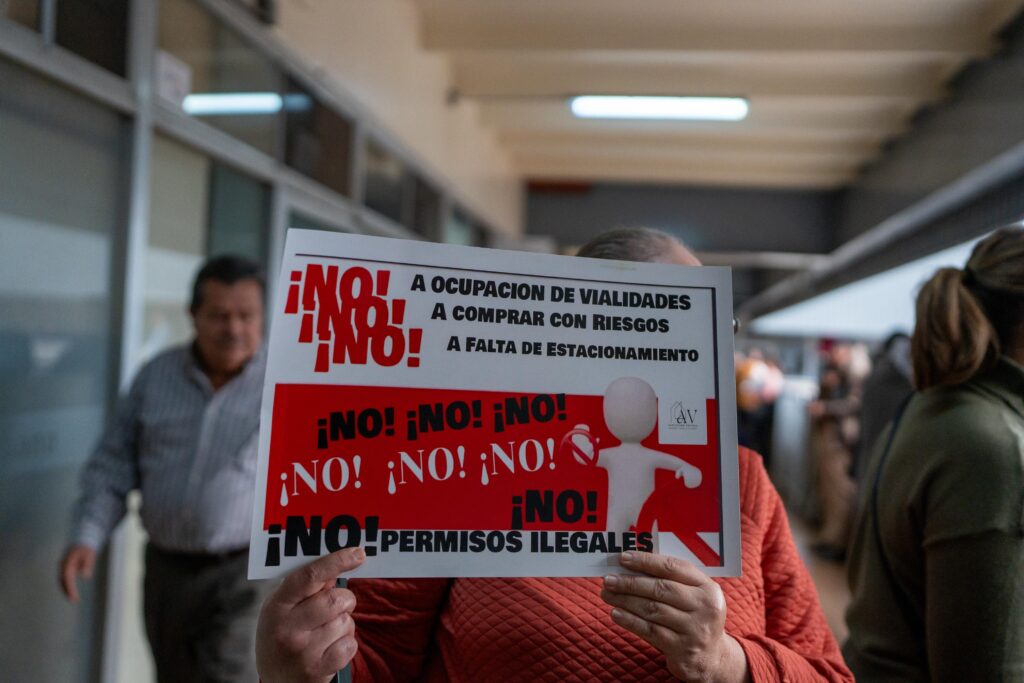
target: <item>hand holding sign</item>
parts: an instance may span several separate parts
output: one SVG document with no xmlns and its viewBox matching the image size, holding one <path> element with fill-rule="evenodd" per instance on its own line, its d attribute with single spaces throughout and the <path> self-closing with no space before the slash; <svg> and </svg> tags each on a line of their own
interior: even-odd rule
<svg viewBox="0 0 1024 683">
<path fill-rule="evenodd" d="M 356 653 L 355 624 L 352 615 L 356 602 L 354 594 L 347 589 L 335 587 L 336 577 L 361 565 L 366 556 L 362 548 L 349 548 L 325 556 L 290 573 L 264 604 L 258 621 L 256 646 L 257 666 L 263 683 L 275 683 L 279 681 L 316 681 L 321 683 L 348 664 Z"/>
<path fill-rule="evenodd" d="M 642 572 L 640 576 L 618 575 L 606 576 L 601 598 L 612 607 L 611 616 L 615 623 L 639 636 L 666 655 L 666 666 L 675 677 L 685 680 L 746 681 L 748 677 L 746 658 L 739 643 L 725 632 L 726 603 L 720 586 L 690 562 L 668 556 L 638 552 L 622 553 L 620 560 L 623 567 L 631 571 Z"/>
</svg>

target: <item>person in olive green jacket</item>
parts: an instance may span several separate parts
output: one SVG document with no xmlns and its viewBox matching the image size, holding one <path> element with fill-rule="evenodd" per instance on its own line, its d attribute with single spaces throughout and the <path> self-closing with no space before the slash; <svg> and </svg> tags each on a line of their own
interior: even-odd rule
<svg viewBox="0 0 1024 683">
<path fill-rule="evenodd" d="M 924 285 L 918 297 L 912 352 L 916 395 L 876 444 L 864 481 L 862 505 L 851 550 L 849 576 L 853 599 L 847 613 L 850 636 L 842 651 L 858 681 L 1024 681 L 1024 229 L 1004 227 L 978 244 L 964 269 L 942 268 Z"/>
</svg>

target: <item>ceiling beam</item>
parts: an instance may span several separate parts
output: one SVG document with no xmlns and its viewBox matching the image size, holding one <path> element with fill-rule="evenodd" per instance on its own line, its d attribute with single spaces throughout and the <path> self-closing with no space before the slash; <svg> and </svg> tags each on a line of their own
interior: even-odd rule
<svg viewBox="0 0 1024 683">
<path fill-rule="evenodd" d="M 943 94 L 942 81 L 949 72 L 949 60 L 894 60 L 831 60 L 828 64 L 801 59 L 801 65 L 779 64 L 749 56 L 732 60 L 702 60 L 692 63 L 666 62 L 660 59 L 633 59 L 626 61 L 588 58 L 578 59 L 561 55 L 504 54 L 497 58 L 493 53 L 457 53 L 452 60 L 455 93 L 462 97 L 484 99 L 546 97 L 563 98 L 578 94 L 675 95 L 735 94 L 751 97 L 889 98 L 899 100 L 932 101 Z"/>
<path fill-rule="evenodd" d="M 633 183 L 647 183 L 779 188 L 820 189 L 835 189 L 849 184 L 856 176 L 855 171 L 791 171 L 779 169 L 766 170 L 762 168 L 724 167 L 711 168 L 698 165 L 669 165 L 638 163 L 617 163 L 595 164 L 591 162 L 540 160 L 527 159 L 517 162 L 517 168 L 526 179 L 571 181 Z"/>
<path fill-rule="evenodd" d="M 747 268 L 773 270 L 806 270 L 822 267 L 828 260 L 829 256 L 825 254 L 814 254 L 790 252 L 719 252 L 697 251 L 695 254 L 703 265 L 716 266 L 726 266 L 734 268 Z"/>
<path fill-rule="evenodd" d="M 513 162 L 517 168 L 542 168 L 546 165 L 557 167 L 564 164 L 621 167 L 625 168 L 649 166 L 670 169 L 676 168 L 689 169 L 695 167 L 705 170 L 745 170 L 789 172 L 828 173 L 856 170 L 864 161 L 860 156 L 833 155 L 829 156 L 716 154 L 712 153 L 679 153 L 656 156 L 642 153 L 621 154 L 601 149 L 562 154 L 542 152 L 514 155 Z"/>
<path fill-rule="evenodd" d="M 554 52 L 607 50 L 630 51 L 638 50 L 701 53 L 824 53 L 846 52 L 983 56 L 995 49 L 995 41 L 975 26 L 948 25 L 923 22 L 916 25 L 896 25 L 879 22 L 852 26 L 833 21 L 816 24 L 793 17 L 789 25 L 759 26 L 733 18 L 731 22 L 692 22 L 684 16 L 661 13 L 647 15 L 641 10 L 633 11 L 628 18 L 614 12 L 568 16 L 563 11 L 534 13 L 518 11 L 506 4 L 479 2 L 478 12 L 425 11 L 422 15 L 421 35 L 423 47 L 433 51 L 520 51 L 534 50 Z"/>
<path fill-rule="evenodd" d="M 558 139 L 542 136 L 538 139 L 519 138 L 513 141 L 503 140 L 504 147 L 513 156 L 587 157 L 596 155 L 621 158 L 642 157 L 656 160 L 683 157 L 711 157 L 765 159 L 784 164 L 787 159 L 805 160 L 861 160 L 879 151 L 879 144 L 822 142 L 800 145 L 784 140 L 763 141 L 759 144 L 752 144 L 736 138 L 684 140 L 661 137 L 606 136 L 590 135 L 582 139 L 571 135 L 565 135 Z"/>
<path fill-rule="evenodd" d="M 501 138 L 527 136 L 556 136 L 564 134 L 600 134 L 606 132 L 616 135 L 635 135 L 639 137 L 689 139 L 703 137 L 719 140 L 732 133 L 740 140 L 779 140 L 804 139 L 819 140 L 821 136 L 834 135 L 839 138 L 852 140 L 873 139 L 883 143 L 906 132 L 908 126 L 906 122 L 879 127 L 871 124 L 854 124 L 823 121 L 802 126 L 779 124 L 751 126 L 734 132 L 722 127 L 696 126 L 680 130 L 678 126 L 653 122 L 648 125 L 639 125 L 633 122 L 620 122 L 537 119 L 525 121 L 496 121 L 492 119 L 486 122 L 495 126 Z"/>
<path fill-rule="evenodd" d="M 873 154 L 880 149 L 887 137 L 882 131 L 844 133 L 840 132 L 805 130 L 791 130 L 760 133 L 756 131 L 733 132 L 716 134 L 687 131 L 673 134 L 665 132 L 565 131 L 501 130 L 498 134 L 498 141 L 506 150 L 524 152 L 540 149 L 552 149 L 563 145 L 584 149 L 605 148 L 628 148 L 640 153 L 647 150 L 676 149 L 697 152 L 744 152 L 770 154 L 823 153 Z"/>
<path fill-rule="evenodd" d="M 637 162 L 664 163 L 725 163 L 741 165 L 758 164 L 785 168 L 796 165 L 855 167 L 864 163 L 875 154 L 876 148 L 870 147 L 851 149 L 822 147 L 815 149 L 793 149 L 783 145 L 772 148 L 745 148 L 741 146 L 693 145 L 659 141 L 643 144 L 637 141 L 605 142 L 599 145 L 583 144 L 563 141 L 550 143 L 505 145 L 513 159 L 585 159 L 597 161 L 633 160 Z"/>
</svg>

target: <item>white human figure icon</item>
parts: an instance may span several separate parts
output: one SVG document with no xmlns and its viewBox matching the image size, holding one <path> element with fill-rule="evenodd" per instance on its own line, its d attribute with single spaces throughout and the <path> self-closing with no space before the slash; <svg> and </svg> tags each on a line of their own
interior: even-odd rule
<svg viewBox="0 0 1024 683">
<path fill-rule="evenodd" d="M 643 380 L 635 377 L 623 377 L 612 382 L 606 389 L 603 406 L 605 423 L 611 433 L 621 441 L 621 445 L 599 450 L 596 465 L 607 470 L 609 489 L 606 526 L 609 531 L 625 532 L 634 526 L 641 507 L 654 490 L 656 469 L 671 469 L 677 478 L 682 478 L 686 488 L 697 488 L 703 479 L 700 469 L 675 456 L 644 447 L 639 443 L 650 434 L 657 421 L 657 398 L 651 386 Z"/>
</svg>

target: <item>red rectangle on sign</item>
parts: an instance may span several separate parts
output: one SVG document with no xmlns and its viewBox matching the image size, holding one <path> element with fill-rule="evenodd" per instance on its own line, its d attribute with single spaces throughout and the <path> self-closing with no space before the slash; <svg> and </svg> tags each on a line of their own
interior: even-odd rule
<svg viewBox="0 0 1024 683">
<path fill-rule="evenodd" d="M 626 444 L 612 434 L 604 418 L 605 397 L 383 387 L 281 384 L 276 386 L 264 526 L 285 525 L 286 518 L 348 515 L 359 520 L 375 517 L 380 529 L 425 530 L 598 530 L 671 532 L 707 564 L 716 565 L 721 559 L 697 534 L 721 531 L 716 408 L 714 400 L 706 401 L 709 443 L 700 446 L 659 444 L 656 427 L 639 445 L 635 461 L 643 471 L 635 474 L 605 461 L 605 454 L 620 451 Z M 623 519 L 633 519 L 630 528 L 617 528 L 609 516 L 609 497 L 616 477 L 628 477 L 627 485 L 650 490 Z M 673 460 L 700 471 L 697 484 L 674 469 Z M 645 458 L 664 457 L 645 469 Z"/>
</svg>

